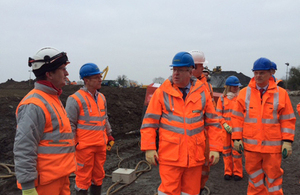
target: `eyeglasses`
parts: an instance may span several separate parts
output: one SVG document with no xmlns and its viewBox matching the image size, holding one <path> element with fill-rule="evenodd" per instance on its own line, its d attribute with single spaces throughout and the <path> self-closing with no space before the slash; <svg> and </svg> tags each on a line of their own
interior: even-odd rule
<svg viewBox="0 0 300 195">
<path fill-rule="evenodd" d="M 100 76 L 88 77 L 88 79 L 101 80 L 102 78 L 101 74 Z"/>
<path fill-rule="evenodd" d="M 172 68 L 170 69 L 174 72 L 178 72 L 181 73 L 189 71 L 191 69 L 176 69 L 178 68 L 174 69 L 176 68 Z"/>
</svg>

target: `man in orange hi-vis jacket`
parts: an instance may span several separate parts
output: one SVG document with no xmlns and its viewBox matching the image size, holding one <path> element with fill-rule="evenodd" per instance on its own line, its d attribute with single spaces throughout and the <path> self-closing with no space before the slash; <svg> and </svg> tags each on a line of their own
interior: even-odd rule
<svg viewBox="0 0 300 195">
<path fill-rule="evenodd" d="M 199 80 L 205 85 L 207 90 L 208 90 L 211 97 L 211 99 L 213 102 L 214 107 L 216 107 L 216 102 L 214 101 L 213 94 L 213 89 L 210 83 L 208 83 L 206 75 L 203 73 L 204 69 L 204 64 L 208 63 L 203 52 L 201 51 L 195 50 L 193 50 L 189 52 L 192 56 L 195 64 L 195 68 L 193 70 L 193 76 L 197 78 Z M 205 158 L 206 158 L 205 163 L 202 167 L 201 185 L 200 194 L 199 192 L 200 195 L 203 194 L 208 193 L 205 187 L 206 182 L 208 181 L 210 169 L 209 156 L 209 139 L 206 139 L 206 143 Z M 207 132 L 205 132 L 206 137 L 207 136 Z"/>
<path fill-rule="evenodd" d="M 245 168 L 249 176 L 248 190 L 247 194 L 255 194 L 259 195 L 266 194 L 283 194 L 282 183 L 283 170 L 281 168 L 281 159 L 292 155 L 292 143 L 294 139 L 296 118 L 288 95 L 285 89 L 277 86 L 271 74 L 271 61 L 265 58 L 260 58 L 254 62 L 253 70 L 254 76 L 248 86 L 241 90 L 237 98 L 237 102 L 233 109 L 232 116 L 232 138 L 234 142 L 234 147 L 239 153 L 244 150 L 245 160 Z"/>
<path fill-rule="evenodd" d="M 159 162 L 159 170 L 161 179 L 161 183 L 158 189 L 159 194 L 169 194 L 173 195 L 186 194 L 199 194 L 202 168 L 205 161 L 204 150 L 205 152 L 205 142 L 204 127 L 208 126 L 208 133 L 211 145 L 209 156 L 212 164 L 216 164 L 219 160 L 219 154 L 222 150 L 222 131 L 209 94 L 203 83 L 192 76 L 192 72 L 194 65 L 193 57 L 187 52 L 178 52 L 172 60 L 173 74 L 154 92 L 143 120 L 141 130 L 141 150 L 146 152 L 146 160 L 155 166 Z M 159 149 L 157 154 L 156 142 L 157 130 L 159 138 Z"/>
<path fill-rule="evenodd" d="M 70 195 L 70 183 L 69 176 L 76 168 L 74 138 L 68 117 L 59 97 L 62 92 L 62 88 L 68 75 L 67 66 L 69 62 L 67 54 L 52 47 L 44 47 L 37 52 L 34 56 L 29 58 L 28 65 L 31 67 L 36 79 L 34 87 L 21 101 L 16 110 L 17 127 L 14 145 L 14 156 L 16 177 L 18 182 L 18 188 L 22 189 L 22 195 Z"/>
<path fill-rule="evenodd" d="M 66 104 L 66 111 L 70 120 L 72 130 L 75 134 L 76 152 L 77 169 L 75 173 L 76 174 L 75 183 L 76 195 L 87 195 L 89 189 L 91 195 L 101 195 L 101 187 L 105 176 L 104 165 L 106 158 L 106 152 L 107 146 L 111 147 L 113 145 L 114 141 L 111 128 L 107 114 L 107 105 L 105 96 L 98 91 L 101 87 L 102 77 L 101 72 L 97 65 L 93 63 L 85 63 L 79 70 L 80 77 L 84 82 L 84 86 L 76 92 L 68 97 Z"/>
</svg>

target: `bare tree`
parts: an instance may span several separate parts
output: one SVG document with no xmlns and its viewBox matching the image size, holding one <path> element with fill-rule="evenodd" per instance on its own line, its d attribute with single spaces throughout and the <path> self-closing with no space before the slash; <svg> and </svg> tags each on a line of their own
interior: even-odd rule
<svg viewBox="0 0 300 195">
<path fill-rule="evenodd" d="M 156 77 L 158 78 L 154 78 L 153 81 L 155 83 L 163 84 L 161 83 L 163 83 L 165 79 L 161 77 Z"/>
<path fill-rule="evenodd" d="M 126 75 L 121 75 L 123 76 L 119 75 L 117 78 L 118 83 L 123 86 L 128 86 L 128 80 Z"/>
</svg>

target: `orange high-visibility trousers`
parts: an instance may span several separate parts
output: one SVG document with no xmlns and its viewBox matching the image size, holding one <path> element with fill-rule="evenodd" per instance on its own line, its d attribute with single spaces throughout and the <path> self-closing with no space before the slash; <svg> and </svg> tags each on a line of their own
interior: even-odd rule
<svg viewBox="0 0 300 195">
<path fill-rule="evenodd" d="M 58 179 L 57 179 L 50 183 L 45 185 L 38 185 L 36 188 L 38 194 L 41 195 L 50 195 L 48 194 L 55 195 L 70 195 L 70 183 L 69 176 L 64 176 L 66 177 L 62 177 Z"/>
<path fill-rule="evenodd" d="M 191 168 L 185 167 L 181 167 L 165 165 L 159 165 L 159 171 L 161 179 L 161 183 L 158 189 L 158 195 L 164 194 L 171 195 L 178 195 L 183 194 L 198 195 L 200 190 L 200 182 L 201 176 L 202 166 L 190 167 Z"/>
<path fill-rule="evenodd" d="M 230 176 L 234 175 L 238 176 L 242 178 L 243 176 L 243 175 L 242 154 L 240 154 L 235 150 L 233 148 L 233 142 L 231 138 L 231 134 L 228 134 L 226 131 L 225 135 L 223 151 L 224 171 L 224 175 L 230 175 Z"/>
<path fill-rule="evenodd" d="M 282 186 L 282 181 L 283 171 L 281 168 L 281 160 L 282 156 L 281 153 L 261 153 L 246 151 L 244 152 L 245 158 L 245 167 L 249 177 L 248 189 L 247 194 L 250 195 L 283 195 Z"/>
<path fill-rule="evenodd" d="M 76 190 L 87 190 L 90 186 L 92 183 L 97 186 L 98 186 L 102 185 L 105 175 L 104 166 L 103 168 L 106 158 L 106 146 L 104 145 L 102 146 L 92 146 L 78 150 L 79 149 L 76 149 L 77 171 L 75 172 L 76 176 L 75 181 L 76 187 L 75 185 Z"/>
<path fill-rule="evenodd" d="M 204 153 L 205 157 L 205 163 L 202 167 L 201 180 L 200 184 L 201 184 L 200 188 L 202 189 L 204 188 L 207 181 L 209 177 L 210 168 L 209 155 L 210 151 L 209 144 L 209 140 L 207 136 L 207 132 L 205 130 L 206 134 L 205 151 Z"/>
</svg>

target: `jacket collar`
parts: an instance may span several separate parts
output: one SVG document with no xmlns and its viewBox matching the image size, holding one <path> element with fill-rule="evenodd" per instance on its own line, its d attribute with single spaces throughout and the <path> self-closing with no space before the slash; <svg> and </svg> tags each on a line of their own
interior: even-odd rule
<svg viewBox="0 0 300 195">
<path fill-rule="evenodd" d="M 277 85 L 274 81 L 273 77 L 270 77 L 269 80 L 269 85 L 267 89 L 268 92 L 271 93 L 275 93 L 277 90 Z M 256 87 L 256 83 L 254 77 L 250 80 L 250 81 L 248 85 L 249 87 L 257 89 Z"/>
<path fill-rule="evenodd" d="M 171 76 L 160 86 L 161 90 L 162 90 L 167 93 L 171 95 L 172 96 L 179 97 L 182 95 L 178 92 L 180 92 L 179 88 L 175 85 L 174 84 L 172 80 L 172 76 Z M 196 79 L 193 75 L 190 80 L 191 85 L 190 92 L 190 93 L 194 90 L 198 88 L 198 85 L 200 88 L 201 82 L 197 81 L 197 77 Z"/>
</svg>

